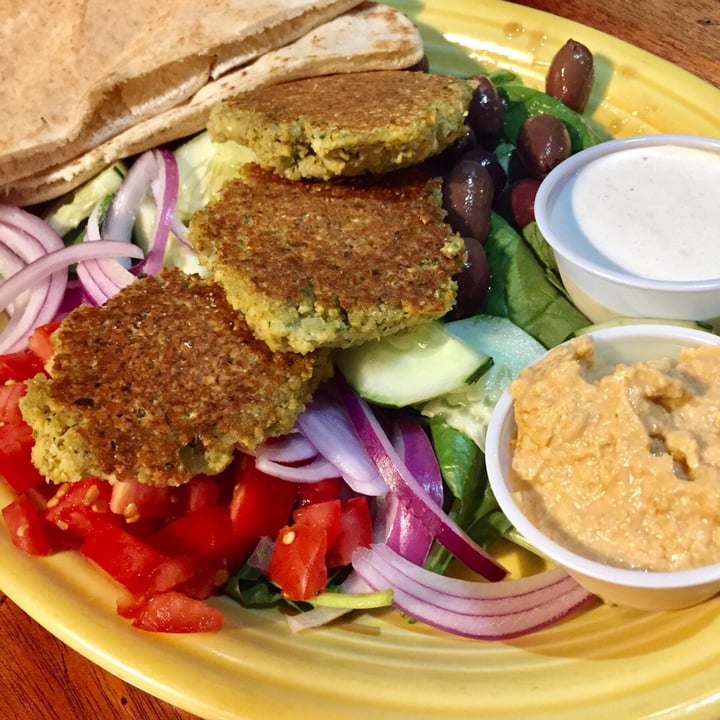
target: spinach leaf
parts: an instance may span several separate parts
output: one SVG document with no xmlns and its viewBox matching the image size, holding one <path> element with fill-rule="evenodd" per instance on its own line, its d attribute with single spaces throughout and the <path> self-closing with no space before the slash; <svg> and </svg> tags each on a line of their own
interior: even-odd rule
<svg viewBox="0 0 720 720">
<path fill-rule="evenodd" d="M 491 232 L 485 247 L 490 265 L 492 281 L 484 303 L 483 312 L 508 318 L 535 338 L 547 348 L 561 343 L 576 330 L 588 326 L 590 322 L 569 300 L 559 280 L 550 266 L 543 264 L 529 244 L 500 216 L 493 212 L 491 223 Z M 547 262 L 548 249 L 540 249 Z M 536 235 L 533 242 L 539 242 Z"/>
<path fill-rule="evenodd" d="M 571 140 L 573 153 L 610 139 L 610 134 L 593 124 L 581 114 L 565 106 L 561 101 L 538 90 L 516 83 L 507 83 L 496 86 L 505 109 L 505 134 L 508 141 L 515 144 L 519 130 L 523 122 L 530 116 L 542 113 L 555 116 L 566 125 Z"/>
<path fill-rule="evenodd" d="M 449 515 L 473 540 L 486 549 L 500 537 L 510 530 L 512 526 L 499 508 L 490 488 L 485 468 L 484 455 L 477 445 L 467 436 L 448 425 L 441 416 L 431 418 L 429 425 L 431 438 L 445 483 L 452 496 L 448 510 Z M 447 568 L 453 557 L 444 547 L 435 542 L 424 567 L 442 574 Z"/>
</svg>

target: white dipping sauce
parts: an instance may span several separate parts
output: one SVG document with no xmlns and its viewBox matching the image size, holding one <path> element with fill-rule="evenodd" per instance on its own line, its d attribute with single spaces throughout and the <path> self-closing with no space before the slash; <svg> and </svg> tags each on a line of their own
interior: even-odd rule
<svg viewBox="0 0 720 720">
<path fill-rule="evenodd" d="M 575 174 L 563 188 L 551 213 L 553 227 L 572 224 L 578 238 L 582 238 L 596 253 L 623 269 L 644 278 L 673 281 L 714 279 L 720 277 L 720 153 L 685 146 L 659 145 L 630 148 L 594 160 Z"/>
</svg>

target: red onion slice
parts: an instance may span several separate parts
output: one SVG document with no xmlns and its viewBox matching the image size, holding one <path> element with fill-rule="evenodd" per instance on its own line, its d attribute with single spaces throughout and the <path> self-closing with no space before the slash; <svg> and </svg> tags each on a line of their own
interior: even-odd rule
<svg viewBox="0 0 720 720">
<path fill-rule="evenodd" d="M 474 582 L 438 575 L 418 567 L 403 558 L 386 546 L 376 545 L 369 548 L 360 548 L 353 554 L 353 569 L 373 590 L 392 589 L 394 593 L 394 606 L 401 611 L 426 624 L 457 635 L 481 639 L 507 639 L 539 630 L 560 620 L 586 604 L 593 596 L 572 579 L 563 569 L 558 568 L 525 578 L 495 583 Z"/>
<path fill-rule="evenodd" d="M 318 452 L 336 467 L 347 484 L 356 492 L 370 496 L 381 496 L 387 492 L 388 488 L 367 453 L 344 409 L 336 402 L 322 393 L 317 393 L 304 412 L 298 417 L 296 425 Z"/>
<path fill-rule="evenodd" d="M 298 466 L 282 464 L 262 457 L 256 457 L 255 464 L 260 471 L 280 479 L 294 482 L 311 483 L 326 479 L 340 478 L 340 471 L 324 458 L 317 456 L 308 463 Z"/>
<path fill-rule="evenodd" d="M 394 449 L 377 419 L 365 401 L 356 394 L 347 383 L 338 379 L 338 386 L 343 398 L 349 417 L 368 452 L 389 488 L 396 493 L 399 499 L 451 554 L 473 571 L 492 581 L 501 580 L 507 573 L 506 569 L 480 547 L 450 518 L 439 508 L 421 485 L 411 474 Z"/>
<path fill-rule="evenodd" d="M 284 436 L 267 440 L 256 449 L 255 456 L 280 463 L 298 463 L 305 462 L 313 458 L 317 455 L 317 451 L 307 439 L 300 432 L 292 432 Z"/>
<path fill-rule="evenodd" d="M 392 442 L 401 459 L 436 504 L 442 508 L 444 494 L 442 477 L 438 462 L 429 438 L 420 424 L 409 418 L 403 417 L 397 419 L 393 427 Z M 431 548 L 434 537 L 409 509 L 406 505 L 402 504 L 395 493 L 388 493 L 382 504 L 382 519 L 384 523 L 382 538 L 386 544 L 403 557 L 418 565 L 424 563 Z"/>
</svg>

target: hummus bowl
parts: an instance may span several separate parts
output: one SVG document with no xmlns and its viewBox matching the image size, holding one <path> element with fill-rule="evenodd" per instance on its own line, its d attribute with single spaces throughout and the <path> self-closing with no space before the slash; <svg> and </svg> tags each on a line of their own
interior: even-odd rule
<svg viewBox="0 0 720 720">
<path fill-rule="evenodd" d="M 513 397 L 508 387 L 497 403 L 489 423 L 486 444 L 486 461 L 490 485 L 500 507 L 514 526 L 539 553 L 566 569 L 579 583 L 608 603 L 651 611 L 669 610 L 692 606 L 708 599 L 720 592 L 720 563 L 675 570 L 651 570 L 615 564 L 580 553 L 572 543 L 557 542 L 557 533 L 551 538 L 539 525 L 546 519 L 538 516 L 538 524 L 532 521 L 523 508 L 515 474 L 511 469 L 517 427 Z M 720 344 L 720 336 L 690 327 L 666 324 L 624 324 L 600 329 L 590 333 L 594 343 L 594 356 L 600 361 L 611 366 L 620 363 L 625 365 L 663 358 L 677 360 L 683 348 Z M 594 517 L 601 525 L 607 521 L 601 512 Z M 664 543 L 672 545 L 675 539 L 664 538 Z M 584 518 L 592 514 L 586 506 Z"/>
<path fill-rule="evenodd" d="M 619 316 L 707 321 L 717 327 L 720 323 L 720 244 L 717 239 L 720 216 L 717 189 L 720 178 L 720 139 L 693 135 L 651 134 L 607 141 L 575 154 L 557 166 L 541 183 L 534 205 L 538 228 L 553 250 L 563 282 L 577 307 L 596 324 Z"/>
</svg>

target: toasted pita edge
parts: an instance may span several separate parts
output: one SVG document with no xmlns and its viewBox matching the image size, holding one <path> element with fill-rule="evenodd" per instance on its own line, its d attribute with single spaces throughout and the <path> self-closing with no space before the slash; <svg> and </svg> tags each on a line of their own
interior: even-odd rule
<svg viewBox="0 0 720 720">
<path fill-rule="evenodd" d="M 57 165 L 49 170 L 14 182 L 0 190 L 0 199 L 20 205 L 32 205 L 56 198 L 72 190 L 115 161 L 193 134 L 205 128 L 211 107 L 216 103 L 259 87 L 297 79 L 338 73 L 407 68 L 419 62 L 423 56 L 423 44 L 418 28 L 402 13 L 386 5 L 366 3 L 360 7 L 322 25 L 291 44 L 264 55 L 253 63 L 206 85 L 187 103 L 134 126 L 70 162 Z"/>
<path fill-rule="evenodd" d="M 6 185 L 18 179 L 45 172 L 54 165 L 68 162 L 137 124 L 184 103 L 218 71 L 214 65 L 229 66 L 255 59 L 267 52 L 294 41 L 314 28 L 358 5 L 363 0 L 297 0 L 286 6 L 276 3 L 272 4 L 272 11 L 266 11 L 262 3 L 257 3 L 258 11 L 250 26 L 237 28 L 229 42 L 227 25 L 203 38 L 203 45 L 184 48 L 181 42 L 176 57 L 161 56 L 157 65 L 141 53 L 122 52 L 115 65 L 109 67 L 102 81 L 83 89 L 80 103 L 63 108 L 63 113 L 51 112 L 53 100 L 43 96 L 38 99 L 46 106 L 45 112 L 40 108 L 33 109 L 32 122 L 25 123 L 29 129 L 28 136 L 18 136 L 18 142 L 7 140 L 12 135 L 9 127 L 6 132 L 7 149 L 0 154 L 0 184 Z M 42 119 L 39 125 L 32 123 Z"/>
</svg>

